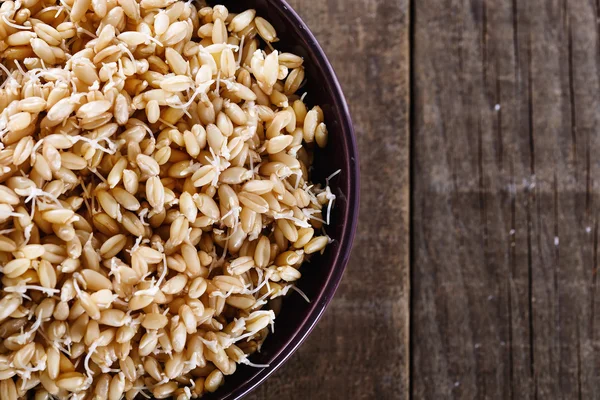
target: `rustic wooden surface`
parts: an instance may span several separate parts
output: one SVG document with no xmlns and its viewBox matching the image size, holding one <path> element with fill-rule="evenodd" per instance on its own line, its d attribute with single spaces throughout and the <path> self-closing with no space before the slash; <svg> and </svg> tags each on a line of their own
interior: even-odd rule
<svg viewBox="0 0 600 400">
<path fill-rule="evenodd" d="M 413 399 L 459 398 L 464 399 L 600 399 L 598 298 L 596 294 L 600 160 L 600 70 L 599 5 L 597 1 L 567 0 L 494 1 L 490 0 L 419 0 L 413 2 L 412 153 L 412 215 L 411 387 Z"/>
<path fill-rule="evenodd" d="M 408 392 L 409 361 L 408 350 L 409 325 L 408 210 L 409 199 L 408 82 L 409 60 L 408 0 L 383 1 L 377 0 L 288 0 L 315 34 L 335 68 L 350 105 L 359 144 L 362 178 L 360 219 L 353 255 L 339 290 L 324 316 L 308 339 L 286 364 L 254 392 L 248 399 L 334 400 L 347 399 L 398 399 Z"/>
<path fill-rule="evenodd" d="M 335 65 L 352 108 L 360 144 L 363 179 L 361 224 L 352 262 L 336 299 L 310 339 L 290 361 L 250 398 L 254 399 L 288 398 L 299 399 L 600 399 L 600 320 L 596 315 L 600 300 L 596 293 L 600 199 L 600 1 L 578 0 L 414 0 L 323 1 L 295 0 L 293 4 L 313 29 Z M 411 103 L 410 130 L 405 107 Z M 412 201 L 408 217 L 408 192 Z M 409 230 L 411 255 L 408 260 Z"/>
</svg>

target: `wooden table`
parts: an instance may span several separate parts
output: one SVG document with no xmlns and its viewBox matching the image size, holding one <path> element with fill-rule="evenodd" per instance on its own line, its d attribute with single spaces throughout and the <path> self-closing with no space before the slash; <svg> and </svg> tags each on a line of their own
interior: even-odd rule
<svg viewBox="0 0 600 400">
<path fill-rule="evenodd" d="M 600 2 L 585 0 L 410 0 L 290 0 L 318 37 L 337 70 L 353 114 L 361 153 L 362 195 L 360 224 L 353 257 L 337 296 L 312 335 L 291 360 L 253 394 L 249 399 L 513 399 L 600 399 L 600 319 L 596 315 L 600 300 L 596 293 L 600 199 Z"/>
<path fill-rule="evenodd" d="M 394 1 L 356 0 L 291 0 L 290 4 L 297 10 L 317 37 L 335 68 L 351 108 L 361 156 L 361 213 L 352 259 L 336 296 L 316 328 L 297 353 L 248 399 L 300 399 L 304 400 L 387 399 L 406 397 L 408 389 L 409 363 L 409 216 L 409 139 L 408 130 L 409 108 L 409 10 L 407 0 Z"/>
</svg>

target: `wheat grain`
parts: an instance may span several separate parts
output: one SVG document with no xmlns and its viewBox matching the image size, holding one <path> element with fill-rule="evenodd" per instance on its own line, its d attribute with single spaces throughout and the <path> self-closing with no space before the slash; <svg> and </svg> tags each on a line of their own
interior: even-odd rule
<svg viewBox="0 0 600 400">
<path fill-rule="evenodd" d="M 205 390 L 209 392 L 214 392 L 223 383 L 224 379 L 223 373 L 222 372 L 218 370 L 214 370 L 207 376 L 204 385 Z"/>
<path fill-rule="evenodd" d="M 185 398 L 213 391 L 262 343 L 275 314 L 260 310 L 267 301 L 285 294 L 302 273 L 298 270 L 308 254 L 321 252 L 330 241 L 320 230 L 336 198 L 328 188 L 310 185 L 308 172 L 314 145 L 325 147 L 329 138 L 323 111 L 317 105 L 309 111 L 297 92 L 306 80 L 302 57 L 272 49 L 261 50 L 259 38 L 271 44 L 278 40 L 275 28 L 252 9 L 233 16 L 223 5 L 196 10 L 191 4 L 169 0 L 68 0 L 56 9 L 37 10 L 34 1 L 25 0 L 12 19 L 26 29 L 0 26 L 4 40 L 0 61 L 7 61 L 11 92 L 0 88 L 0 125 L 5 133 L 1 138 L 0 162 L 5 169 L 0 197 L 0 251 L 5 295 L 0 300 L 0 332 L 13 365 L 0 368 L 0 397 L 9 399 L 23 397 L 31 390 L 38 396 L 72 394 L 73 399 L 83 398 L 87 389 L 100 398 L 134 398 L 147 386 L 156 398 Z M 46 370 L 15 381 L 11 378 L 35 367 L 45 358 Z M 43 323 L 45 345 L 33 340 Z M 197 378 L 190 391 L 188 370 Z M 18 165 L 25 177 L 15 174 Z"/>
<path fill-rule="evenodd" d="M 261 17 L 257 17 L 255 20 L 256 27 L 259 35 L 267 42 L 273 42 L 277 41 L 277 34 L 274 27 L 266 20 Z"/>
<path fill-rule="evenodd" d="M 122 396 L 125 389 L 125 376 L 123 372 L 119 372 L 119 373 L 113 376 L 110 383 L 108 393 L 108 400 L 119 400 Z"/>
</svg>

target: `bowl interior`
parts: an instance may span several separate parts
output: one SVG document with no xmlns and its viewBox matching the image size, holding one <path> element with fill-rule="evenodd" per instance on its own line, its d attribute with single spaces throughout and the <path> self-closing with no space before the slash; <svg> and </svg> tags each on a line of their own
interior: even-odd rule
<svg viewBox="0 0 600 400">
<path fill-rule="evenodd" d="M 307 94 L 305 99 L 310 106 L 317 105 L 322 106 L 329 133 L 329 145 L 316 153 L 312 173 L 312 182 L 325 183 L 326 178 L 336 171 L 342 171 L 330 181 L 331 190 L 337 197 L 330 216 L 330 225 L 325 228 L 328 235 L 334 240 L 323 254 L 315 256 L 301 267 L 302 277 L 297 285 L 311 300 L 309 304 L 298 294 L 293 292 L 284 299 L 280 314 L 276 317 L 275 332 L 267 337 L 260 352 L 249 357 L 253 363 L 270 365 L 270 367 L 261 369 L 240 365 L 234 375 L 226 377 L 225 384 L 217 392 L 203 397 L 209 399 L 234 399 L 242 396 L 258 385 L 292 354 L 312 329 L 328 304 L 340 280 L 349 256 L 358 212 L 358 163 L 356 146 L 349 113 L 342 93 L 334 73 L 317 42 L 306 26 L 288 4 L 280 0 L 216 0 L 209 3 L 226 5 L 233 13 L 250 8 L 256 9 L 258 15 L 268 20 L 277 30 L 280 41 L 274 44 L 275 49 L 300 55 L 305 61 L 307 82 L 303 89 Z"/>
</svg>

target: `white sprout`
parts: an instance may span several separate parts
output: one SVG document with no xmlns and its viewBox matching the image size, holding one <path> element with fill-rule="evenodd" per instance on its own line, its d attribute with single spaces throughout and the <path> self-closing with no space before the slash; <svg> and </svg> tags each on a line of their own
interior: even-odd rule
<svg viewBox="0 0 600 400">
<path fill-rule="evenodd" d="M 25 26 L 19 25 L 10 21 L 5 15 L 2 15 L 2 20 L 8 25 L 16 29 L 23 30 L 29 30 L 33 28 L 30 26 Z"/>
</svg>

